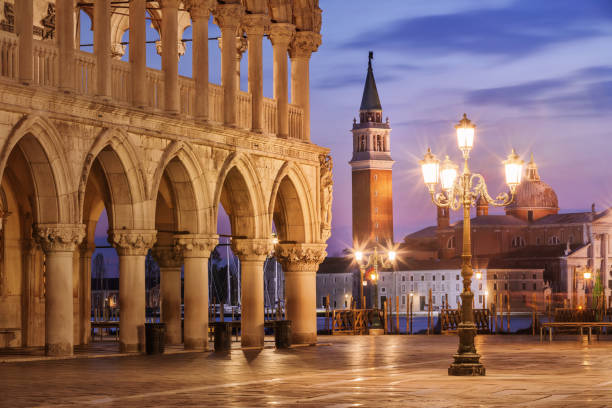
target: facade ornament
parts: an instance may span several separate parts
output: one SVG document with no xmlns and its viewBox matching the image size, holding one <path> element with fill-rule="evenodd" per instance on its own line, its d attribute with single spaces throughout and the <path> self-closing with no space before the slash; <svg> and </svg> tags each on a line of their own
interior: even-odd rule
<svg viewBox="0 0 612 408">
<path fill-rule="evenodd" d="M 48 39 L 53 39 L 55 32 L 55 17 L 56 13 L 55 8 L 55 4 L 51 3 L 48 3 L 47 11 L 47 15 L 40 21 L 43 27 L 42 38 L 43 40 Z"/>
<path fill-rule="evenodd" d="M 333 181 L 332 177 L 333 163 L 333 158 L 329 155 L 319 155 L 320 165 L 320 176 L 321 218 L 321 239 L 324 243 L 328 239 L 331 234 L 332 208 L 333 192 Z"/>
<path fill-rule="evenodd" d="M 145 256 L 150 248 L 155 244 L 157 232 L 156 230 L 134 230 L 123 229 L 119 230 L 113 230 L 109 231 L 109 236 L 108 240 L 111 245 L 115 247 L 120 256 Z"/>
<path fill-rule="evenodd" d="M 177 44 L 178 53 L 179 57 L 183 56 L 185 54 L 186 48 L 185 42 L 183 40 L 179 40 Z M 155 42 L 155 45 L 157 54 L 161 56 L 162 54 L 162 42 L 163 41 L 159 40 Z"/>
<path fill-rule="evenodd" d="M 37 224 L 34 228 L 33 235 L 34 239 L 40 244 L 44 252 L 73 252 L 85 237 L 85 225 L 81 224 Z"/>
<path fill-rule="evenodd" d="M 272 240 L 263 238 L 264 239 L 232 239 L 231 243 L 231 247 L 234 253 L 238 256 L 241 261 L 246 260 L 258 261 L 265 260 L 273 250 Z"/>
<path fill-rule="evenodd" d="M 294 37 L 295 33 L 295 27 L 293 24 L 283 23 L 272 23 L 270 29 L 270 39 L 273 46 L 276 45 L 288 47 Z"/>
<path fill-rule="evenodd" d="M 183 265 L 184 261 L 183 255 L 181 251 L 174 246 L 157 246 L 157 245 L 151 248 L 151 253 L 160 268 L 179 268 Z"/>
<path fill-rule="evenodd" d="M 185 9 L 189 12 L 192 19 L 199 19 L 197 18 L 207 19 L 209 18 L 211 9 L 211 5 L 210 0 L 184 0 Z"/>
<path fill-rule="evenodd" d="M 247 36 L 258 35 L 264 36 L 263 35 L 270 30 L 270 17 L 266 14 L 245 14 L 241 22 L 242 27 L 247 34 Z"/>
<path fill-rule="evenodd" d="M 316 52 L 318 48 L 321 44 L 321 35 L 315 32 L 309 31 L 300 31 L 295 33 L 295 35 L 291 43 L 291 46 L 289 52 L 291 58 L 310 58 L 312 52 Z"/>
<path fill-rule="evenodd" d="M 214 234 L 209 235 L 197 234 L 182 234 L 175 236 L 175 250 L 181 253 L 184 258 L 209 258 L 211 253 L 218 244 L 218 235 Z"/>
<path fill-rule="evenodd" d="M 126 49 L 126 45 L 119 43 L 112 43 L 111 48 L 111 57 L 116 60 L 120 60 L 125 54 Z"/>
<path fill-rule="evenodd" d="M 226 3 L 222 4 L 218 4 L 213 10 L 213 14 L 215 22 L 220 28 L 227 28 L 238 27 L 244 14 L 244 8 L 241 4 L 237 3 Z"/>
<path fill-rule="evenodd" d="M 4 19 L 0 23 L 0 27 L 3 31 L 14 32 L 15 30 L 15 13 L 13 4 L 6 1 L 4 3 Z"/>
<path fill-rule="evenodd" d="M 318 268 L 319 264 L 324 260 L 327 255 L 325 250 L 327 246 L 326 244 L 309 244 L 302 243 L 298 244 L 278 244 L 275 248 L 275 255 L 277 259 L 282 266 L 285 272 L 315 272 Z"/>
</svg>

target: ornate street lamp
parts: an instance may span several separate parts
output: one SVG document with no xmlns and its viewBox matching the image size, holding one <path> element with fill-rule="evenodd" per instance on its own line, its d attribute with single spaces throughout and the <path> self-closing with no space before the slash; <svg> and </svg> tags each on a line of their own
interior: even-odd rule
<svg viewBox="0 0 612 408">
<path fill-rule="evenodd" d="M 395 251 L 391 250 L 387 252 L 385 256 L 379 254 L 377 248 L 374 248 L 374 252 L 368 256 L 361 251 L 354 251 L 355 260 L 360 269 L 360 279 L 361 283 L 360 287 L 361 303 L 363 300 L 363 287 L 367 284 L 364 278 L 366 269 L 370 268 L 374 270 L 367 276 L 372 284 L 375 295 L 374 298 L 374 312 L 371 329 L 378 330 L 382 329 L 383 326 L 378 313 L 378 290 L 379 268 L 390 268 L 395 260 L 397 255 Z M 366 309 L 366 305 L 362 305 L 362 309 Z"/>
<path fill-rule="evenodd" d="M 502 207 L 507 206 L 513 201 L 517 187 L 521 181 L 523 162 L 514 150 L 503 163 L 505 167 L 506 181 L 511 193 L 501 193 L 494 200 L 489 194 L 483 176 L 469 170 L 468 161 L 470 153 L 474 143 L 476 126 L 465 115 L 455 127 L 457 135 L 458 148 L 462 152 L 464 161 L 463 173 L 458 175 L 456 166 L 447 156 L 440 167 L 439 161 L 429 149 L 420 163 L 422 168 L 423 178 L 434 204 L 439 207 L 457 210 L 463 207 L 463 233 L 462 266 L 461 274 L 463 279 L 461 322 L 458 327 L 459 343 L 458 353 L 454 355 L 454 361 L 448 369 L 449 375 L 485 375 L 485 367 L 479 362 L 480 356 L 476 351 L 474 340 L 476 333 L 473 310 L 473 301 L 474 295 L 471 290 L 471 280 L 473 273 L 471 259 L 470 208 L 475 205 L 477 197 L 482 196 L 490 205 Z M 438 184 L 441 191 L 437 192 Z"/>
</svg>

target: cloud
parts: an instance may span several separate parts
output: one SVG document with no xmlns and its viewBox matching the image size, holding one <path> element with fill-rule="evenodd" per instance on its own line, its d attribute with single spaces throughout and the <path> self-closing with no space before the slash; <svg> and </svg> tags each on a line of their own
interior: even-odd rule
<svg viewBox="0 0 612 408">
<path fill-rule="evenodd" d="M 354 68 L 350 68 L 348 72 L 338 71 L 333 72 L 327 76 L 316 78 L 311 81 L 311 87 L 326 90 L 354 86 L 363 87 L 365 82 L 366 74 L 366 69 L 364 68 L 362 73 L 356 73 Z M 398 75 L 390 74 L 375 75 L 376 84 L 395 81 L 400 78 Z"/>
<path fill-rule="evenodd" d="M 579 70 L 565 77 L 553 79 L 530 81 L 510 86 L 480 89 L 466 92 L 465 103 L 475 105 L 492 105 L 530 109 L 536 107 L 550 108 L 566 114 L 600 114 L 609 113 L 612 109 L 612 67 L 602 66 L 595 66 Z"/>
<path fill-rule="evenodd" d="M 555 44 L 605 35 L 604 28 L 612 16 L 612 3 L 608 0 L 594 0 L 577 2 L 573 0 L 539 1 L 526 0 L 517 0 L 505 8 L 468 10 L 455 13 L 401 19 L 384 27 L 362 33 L 343 45 L 345 47 L 363 49 L 389 49 L 398 52 L 418 52 L 426 54 L 443 55 L 454 53 L 461 53 L 507 57 L 516 57 L 530 54 Z"/>
</svg>

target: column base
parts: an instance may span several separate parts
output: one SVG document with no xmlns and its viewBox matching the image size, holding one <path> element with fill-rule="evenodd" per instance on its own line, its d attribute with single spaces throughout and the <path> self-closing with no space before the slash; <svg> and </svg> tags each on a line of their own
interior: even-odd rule
<svg viewBox="0 0 612 408">
<path fill-rule="evenodd" d="M 73 355 L 73 348 L 72 344 L 68 343 L 58 343 L 54 344 L 45 344 L 45 355 L 50 356 L 69 356 Z"/>
<path fill-rule="evenodd" d="M 205 339 L 185 339 L 184 342 L 184 349 L 189 350 L 206 350 L 207 348 L 207 340 Z"/>
<path fill-rule="evenodd" d="M 257 335 L 248 335 L 242 334 L 241 339 L 241 346 L 244 347 L 256 347 L 263 348 L 264 346 L 264 340 L 263 336 Z"/>
<path fill-rule="evenodd" d="M 139 344 L 127 344 L 120 342 L 120 344 L 119 349 L 121 353 L 136 353 L 144 351 L 144 348 Z"/>
<path fill-rule="evenodd" d="M 316 334 L 311 333 L 307 332 L 302 332 L 304 333 L 292 333 L 291 336 L 291 344 L 316 344 L 317 340 L 317 338 Z"/>
<path fill-rule="evenodd" d="M 384 335 L 384 329 L 378 328 L 379 329 L 371 328 L 370 328 L 368 332 L 369 335 L 375 336 Z"/>
<path fill-rule="evenodd" d="M 455 361 L 451 365 L 448 369 L 448 376 L 485 376 L 486 369 L 485 369 L 484 365 L 479 362 L 480 355 L 476 354 L 468 353 L 463 354 L 457 354 L 453 356 Z"/>
</svg>

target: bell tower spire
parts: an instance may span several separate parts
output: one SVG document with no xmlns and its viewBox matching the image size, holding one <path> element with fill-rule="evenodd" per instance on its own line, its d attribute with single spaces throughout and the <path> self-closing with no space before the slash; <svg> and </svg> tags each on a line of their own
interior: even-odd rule
<svg viewBox="0 0 612 408">
<path fill-rule="evenodd" d="M 383 112 L 372 68 L 373 52 L 369 51 L 368 66 L 362 99 L 359 111 L 359 123 L 354 119 L 352 131 L 353 137 L 353 156 L 349 163 L 352 168 L 353 247 L 392 244 L 393 240 L 392 170 L 393 162 L 390 152 L 390 136 L 391 130 L 388 119 L 383 123 Z"/>
</svg>

